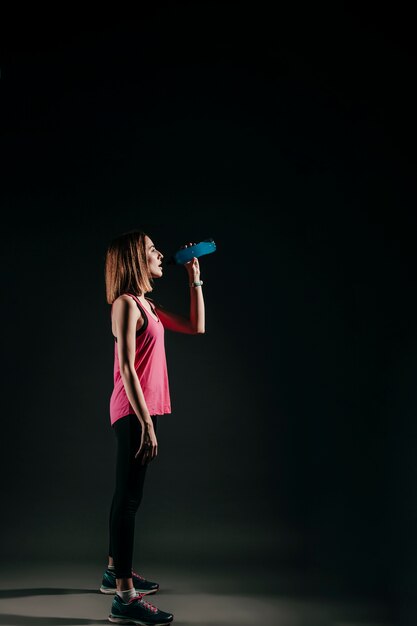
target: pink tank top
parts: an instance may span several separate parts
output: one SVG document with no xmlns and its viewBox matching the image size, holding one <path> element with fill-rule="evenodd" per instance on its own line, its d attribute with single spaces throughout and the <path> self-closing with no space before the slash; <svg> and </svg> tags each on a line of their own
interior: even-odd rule
<svg viewBox="0 0 417 626">
<path fill-rule="evenodd" d="M 164 339 L 164 328 L 161 319 L 155 320 L 153 316 L 146 312 L 136 296 L 132 294 L 125 294 L 132 297 L 141 311 L 144 319 L 144 324 L 136 333 L 135 367 L 150 415 L 159 415 L 171 413 L 171 407 Z M 110 417 L 111 427 L 119 419 L 129 414 L 136 414 L 128 399 L 121 376 L 118 354 L 117 338 L 115 338 L 114 353 L 114 386 L 110 400 Z"/>
</svg>

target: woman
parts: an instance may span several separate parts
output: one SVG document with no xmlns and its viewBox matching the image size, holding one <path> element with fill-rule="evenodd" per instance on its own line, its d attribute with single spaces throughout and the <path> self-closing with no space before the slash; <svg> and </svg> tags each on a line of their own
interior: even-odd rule
<svg viewBox="0 0 417 626">
<path fill-rule="evenodd" d="M 159 590 L 159 584 L 145 579 L 132 569 L 135 521 L 135 515 L 141 501 L 147 466 L 158 454 L 157 430 L 158 416 L 171 412 L 170 398 L 164 340 L 164 329 L 190 334 L 205 333 L 204 303 L 198 258 L 194 258 L 184 265 L 188 275 L 190 290 L 190 312 L 188 318 L 169 312 L 146 296 L 153 288 L 153 280 L 163 276 L 162 253 L 158 251 L 150 237 L 141 230 L 121 234 L 108 245 L 105 262 L 106 301 L 111 305 L 112 333 L 115 341 L 114 360 L 114 385 L 110 401 L 110 420 L 117 442 L 115 490 L 110 513 L 109 527 L 110 535 L 108 568 L 104 573 L 100 592 L 114 594 L 109 621 L 118 623 L 169 624 L 173 619 L 173 614 L 162 611 L 142 598 Z"/>
</svg>

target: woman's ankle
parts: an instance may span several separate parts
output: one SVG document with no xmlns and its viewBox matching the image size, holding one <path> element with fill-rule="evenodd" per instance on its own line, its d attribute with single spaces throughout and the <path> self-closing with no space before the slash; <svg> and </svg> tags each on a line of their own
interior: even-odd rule
<svg viewBox="0 0 417 626">
<path fill-rule="evenodd" d="M 116 578 L 116 585 L 117 591 L 126 591 L 132 589 L 134 589 L 133 580 L 131 577 L 129 578 Z"/>
</svg>

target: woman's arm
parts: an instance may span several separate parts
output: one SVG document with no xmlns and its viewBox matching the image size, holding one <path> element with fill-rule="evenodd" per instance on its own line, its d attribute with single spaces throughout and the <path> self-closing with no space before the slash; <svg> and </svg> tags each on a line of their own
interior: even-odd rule
<svg viewBox="0 0 417 626">
<path fill-rule="evenodd" d="M 113 305 L 112 313 L 115 324 L 120 373 L 128 399 L 141 423 L 142 429 L 142 439 L 136 457 L 140 454 L 143 447 L 150 444 L 148 454 L 150 459 L 157 455 L 157 443 L 152 421 L 135 368 L 136 330 L 137 322 L 141 313 L 133 300 L 128 296 L 120 296 Z"/>
<path fill-rule="evenodd" d="M 172 331 L 190 334 L 201 334 L 205 332 L 205 307 L 202 286 L 193 287 L 192 282 L 200 280 L 200 271 L 198 257 L 185 264 L 188 276 L 190 287 L 190 310 L 188 318 L 178 314 L 167 311 L 160 305 L 153 303 L 162 322 L 165 328 Z"/>
</svg>

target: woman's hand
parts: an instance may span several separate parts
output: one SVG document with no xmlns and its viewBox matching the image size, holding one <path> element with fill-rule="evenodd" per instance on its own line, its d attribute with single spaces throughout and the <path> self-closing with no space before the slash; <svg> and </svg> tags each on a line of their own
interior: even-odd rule
<svg viewBox="0 0 417 626">
<path fill-rule="evenodd" d="M 157 456 L 158 452 L 158 444 L 152 422 L 142 424 L 142 433 L 140 446 L 138 450 L 135 455 L 135 459 L 142 455 L 141 464 L 144 465 L 152 460 Z"/>
<path fill-rule="evenodd" d="M 198 281 L 200 278 L 200 269 L 199 262 L 197 257 L 193 257 L 190 261 L 184 264 L 184 266 L 188 274 L 191 281 Z M 182 249 L 196 245 L 196 243 L 189 242 L 180 248 Z"/>
</svg>

